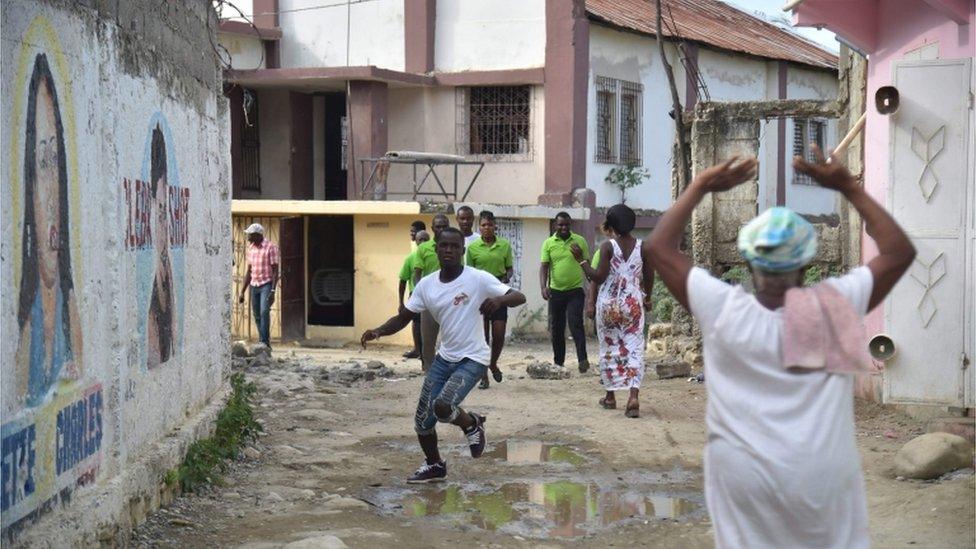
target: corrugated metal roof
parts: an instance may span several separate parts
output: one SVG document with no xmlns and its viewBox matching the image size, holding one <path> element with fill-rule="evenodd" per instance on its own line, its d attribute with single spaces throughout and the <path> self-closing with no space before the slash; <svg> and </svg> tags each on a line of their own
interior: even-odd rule
<svg viewBox="0 0 976 549">
<path fill-rule="evenodd" d="M 671 36 L 671 17 L 678 34 L 683 39 L 703 43 L 717 48 L 754 55 L 759 57 L 783 60 L 824 68 L 836 68 L 838 60 L 836 55 L 801 37 L 760 19 L 718 0 L 662 0 L 664 16 L 662 29 L 665 36 Z M 656 6 L 654 0 L 586 0 L 586 9 L 591 18 L 608 24 L 649 34 L 655 35 Z"/>
</svg>

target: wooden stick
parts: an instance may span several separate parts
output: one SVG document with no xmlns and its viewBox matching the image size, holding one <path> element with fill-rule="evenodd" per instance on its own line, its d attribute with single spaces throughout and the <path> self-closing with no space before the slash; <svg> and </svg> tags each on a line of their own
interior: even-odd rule
<svg viewBox="0 0 976 549">
<path fill-rule="evenodd" d="M 828 164 L 836 156 L 844 152 L 844 151 L 858 134 L 863 130 L 866 122 L 866 111 L 860 117 L 833 151 L 827 160 Z"/>
</svg>

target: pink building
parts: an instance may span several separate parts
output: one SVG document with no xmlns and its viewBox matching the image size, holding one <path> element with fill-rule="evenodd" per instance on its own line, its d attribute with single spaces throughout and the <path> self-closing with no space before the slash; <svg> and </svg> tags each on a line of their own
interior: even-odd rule
<svg viewBox="0 0 976 549">
<path fill-rule="evenodd" d="M 862 386 L 863 393 L 894 403 L 932 404 L 947 407 L 974 407 L 972 360 L 976 337 L 974 285 L 976 270 L 974 263 L 976 192 L 974 188 L 974 125 L 973 112 L 974 0 L 802 0 L 791 2 L 796 25 L 828 28 L 868 58 L 867 117 L 864 139 L 865 188 L 887 207 L 911 236 L 919 252 L 916 262 L 885 304 L 870 315 L 868 327 L 871 334 L 886 333 L 893 339 L 898 353 L 888 362 L 883 381 Z M 876 91 L 888 85 L 898 89 L 900 104 L 895 114 L 883 115 L 874 107 Z M 877 254 L 874 242 L 864 234 L 861 256 L 865 262 Z"/>
</svg>

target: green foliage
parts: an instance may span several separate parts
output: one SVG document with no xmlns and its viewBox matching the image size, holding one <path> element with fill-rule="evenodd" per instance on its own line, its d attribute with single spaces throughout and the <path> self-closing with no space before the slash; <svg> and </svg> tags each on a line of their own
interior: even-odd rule
<svg viewBox="0 0 976 549">
<path fill-rule="evenodd" d="M 618 188 L 621 193 L 621 201 L 623 204 L 626 200 L 625 196 L 628 189 L 635 187 L 643 183 L 650 175 L 650 171 L 639 166 L 629 165 L 612 168 L 606 177 L 605 182 Z"/>
<path fill-rule="evenodd" d="M 255 440 L 262 429 L 254 418 L 252 402 L 256 389 L 254 383 L 246 381 L 243 374 L 238 373 L 231 376 L 232 392 L 224 408 L 217 416 L 215 432 L 211 437 L 194 442 L 188 449 L 183 463 L 177 470 L 168 472 L 164 480 L 168 483 L 178 480 L 183 491 L 192 491 L 194 487 L 218 479 L 220 473 L 226 470 L 228 462 L 236 457 L 241 447 L 248 442 Z"/>
<path fill-rule="evenodd" d="M 531 326 L 537 322 L 541 322 L 545 320 L 546 310 L 544 306 L 531 310 L 527 307 L 522 307 L 516 317 L 515 324 L 512 329 L 512 335 L 515 337 L 523 337 L 527 335 Z"/>
<path fill-rule="evenodd" d="M 751 273 L 747 267 L 742 265 L 737 265 L 722 274 L 721 278 L 723 281 L 735 284 L 742 285 L 747 281 L 751 280 Z"/>
<path fill-rule="evenodd" d="M 839 267 L 836 265 L 822 266 L 824 265 L 812 265 L 805 271 L 804 278 L 804 286 L 809 286 L 817 283 L 827 278 L 838 276 L 841 272 Z"/>
<path fill-rule="evenodd" d="M 655 275 L 655 280 L 651 294 L 652 301 L 651 322 L 656 323 L 666 323 L 671 322 L 674 309 L 678 306 L 677 301 L 659 277 Z"/>
</svg>

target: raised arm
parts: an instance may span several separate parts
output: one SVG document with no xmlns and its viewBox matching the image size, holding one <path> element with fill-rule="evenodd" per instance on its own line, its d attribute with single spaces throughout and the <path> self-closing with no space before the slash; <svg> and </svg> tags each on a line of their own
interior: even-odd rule
<svg viewBox="0 0 976 549">
<path fill-rule="evenodd" d="M 384 324 L 377 328 L 371 330 L 367 330 L 362 334 L 361 343 L 364 348 L 367 342 L 375 340 L 383 336 L 395 334 L 407 326 L 413 319 L 415 313 L 403 306 L 396 315 L 388 319 Z"/>
<path fill-rule="evenodd" d="M 592 281 L 598 286 L 604 282 L 609 275 L 610 271 L 610 263 L 609 258 L 613 257 L 612 245 L 608 239 L 600 245 L 600 257 L 609 259 L 605 261 L 601 260 L 596 269 L 591 267 L 585 253 L 580 247 L 575 244 L 571 245 L 571 251 L 581 267 L 588 280 Z"/>
<path fill-rule="evenodd" d="M 687 279 L 693 265 L 691 260 L 680 251 L 680 245 L 686 225 L 690 219 L 695 208 L 707 193 L 725 191 L 753 178 L 756 172 L 757 162 L 755 158 L 743 158 L 736 156 L 721 164 L 708 168 L 697 176 L 661 218 L 648 240 L 642 246 L 653 261 L 653 265 L 667 288 L 681 305 L 688 309 Z"/>
<path fill-rule="evenodd" d="M 813 150 L 816 163 L 810 163 L 799 157 L 794 158 L 794 167 L 798 172 L 808 175 L 824 187 L 836 190 L 845 197 L 864 219 L 866 232 L 875 240 L 880 254 L 867 263 L 873 277 L 873 287 L 868 306 L 869 310 L 881 303 L 912 263 L 916 255 L 916 251 L 910 240 L 894 219 L 874 200 L 868 195 L 846 168 L 836 158 L 829 163 L 825 162 L 821 151 L 814 145 Z"/>
</svg>

